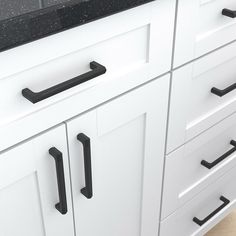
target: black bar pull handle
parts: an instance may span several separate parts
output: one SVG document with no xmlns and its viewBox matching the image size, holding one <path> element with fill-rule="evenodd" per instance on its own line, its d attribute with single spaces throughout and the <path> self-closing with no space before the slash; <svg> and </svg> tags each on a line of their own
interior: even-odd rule
<svg viewBox="0 0 236 236">
<path fill-rule="evenodd" d="M 98 63 L 94 61 L 90 63 L 90 65 L 91 71 L 71 79 L 49 88 L 40 92 L 34 92 L 28 88 L 23 89 L 22 91 L 22 95 L 28 100 L 34 104 L 53 96 L 64 91 L 97 77 L 101 75 L 106 73 L 106 68 Z"/>
<path fill-rule="evenodd" d="M 90 138 L 85 135 L 86 134 L 81 133 L 77 135 L 77 139 L 81 142 L 83 146 L 84 160 L 85 181 L 85 187 L 81 189 L 81 192 L 86 198 L 91 199 L 93 196 L 92 178 L 92 174 L 91 155 L 91 151 Z"/>
<path fill-rule="evenodd" d="M 211 89 L 211 93 L 212 93 L 220 97 L 224 96 L 232 91 L 236 89 L 236 83 L 235 83 L 230 86 L 224 89 L 221 89 L 223 90 L 214 87 Z"/>
<path fill-rule="evenodd" d="M 222 10 L 222 15 L 232 18 L 236 18 L 236 11 L 234 11 L 226 8 Z"/>
<path fill-rule="evenodd" d="M 211 169 L 221 162 L 229 156 L 235 152 L 236 152 L 236 141 L 232 140 L 231 140 L 230 144 L 235 147 L 233 147 L 233 148 L 228 151 L 224 154 L 214 161 L 210 163 L 205 160 L 203 160 L 201 161 L 201 165 L 202 165 L 208 169 Z"/>
<path fill-rule="evenodd" d="M 201 226 L 203 225 L 216 215 L 218 213 L 230 203 L 230 200 L 229 200 L 223 196 L 222 197 L 221 195 L 220 200 L 224 203 L 215 210 L 211 213 L 205 218 L 202 220 L 201 220 L 196 217 L 193 218 L 193 223 L 194 221 L 197 225 Z"/>
<path fill-rule="evenodd" d="M 54 158 L 56 166 L 57 177 L 58 189 L 59 199 L 59 203 L 56 204 L 55 207 L 61 214 L 65 215 L 67 212 L 67 200 L 66 195 L 65 180 L 64 173 L 63 156 L 62 154 L 57 148 L 53 147 L 49 149 L 49 154 Z"/>
</svg>

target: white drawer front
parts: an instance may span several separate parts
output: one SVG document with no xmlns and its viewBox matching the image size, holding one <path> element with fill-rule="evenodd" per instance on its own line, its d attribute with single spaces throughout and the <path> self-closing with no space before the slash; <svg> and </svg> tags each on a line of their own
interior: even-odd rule
<svg viewBox="0 0 236 236">
<path fill-rule="evenodd" d="M 161 236 L 170 236 L 174 235 L 183 236 L 202 236 L 234 209 L 236 206 L 236 191 L 235 184 L 236 172 L 236 168 L 233 168 L 226 174 L 219 179 L 213 184 L 209 186 L 203 191 L 180 209 L 166 219 L 161 223 Z M 202 224 L 201 226 L 193 221 L 195 217 L 199 220 L 203 220 L 206 219 L 206 222 L 197 222 Z M 212 215 L 209 220 L 205 218 L 212 213 L 217 209 L 217 213 Z M 227 199 L 221 198 L 222 196 Z M 229 202 L 225 200 L 229 200 Z"/>
<path fill-rule="evenodd" d="M 168 155 L 166 159 L 164 186 L 163 196 L 162 219 L 163 219 L 175 211 L 201 191 L 208 185 L 231 168 L 236 165 L 236 113 L 205 132 L 182 147 Z"/>
<path fill-rule="evenodd" d="M 175 49 L 175 66 L 178 66 L 202 55 L 215 49 L 236 39 L 236 18 L 231 18 L 227 16 L 222 15 L 222 10 L 226 8 L 236 11 L 236 4 L 235 0 L 180 0 L 178 8 L 177 29 L 177 33 Z"/>
<path fill-rule="evenodd" d="M 223 119 L 236 111 L 236 91 L 235 87 L 236 79 L 236 42 L 203 58 L 181 68 L 175 71 L 173 75 L 171 100 L 170 117 L 168 139 L 168 153 L 190 140 Z M 224 89 L 231 86 L 235 88 L 224 96 L 220 97 L 210 91 L 214 87 L 220 89 Z"/>
<path fill-rule="evenodd" d="M 175 2 L 171 0 L 157 1 L 87 24 L 8 51 L 1 53 L 0 58 L 1 63 L 0 86 L 0 100 L 5 102 L 0 104 L 0 150 L 74 116 L 146 82 L 170 70 L 171 58 L 171 49 L 173 34 Z M 28 88 L 35 92 L 39 92 L 66 81 L 89 71 L 89 63 L 95 61 L 107 68 L 106 73 L 91 80 L 61 92 L 40 102 L 33 104 L 22 96 L 21 92 L 23 88 Z M 12 129 L 20 135 L 12 135 Z M 162 22 L 167 22 L 164 26 Z M 8 140 L 4 138 L 8 135 Z"/>
<path fill-rule="evenodd" d="M 95 86 L 100 83 L 112 80 L 114 77 L 118 77 L 127 74 L 131 74 L 140 68 L 147 69 L 145 65 L 147 61 L 148 40 L 147 39 L 149 32 L 148 26 L 143 26 L 139 28 L 97 44 L 69 55 L 29 70 L 7 78 L 0 81 L 0 88 L 1 92 L 0 99 L 6 101 L 3 105 L 3 115 L 1 113 L 0 124 L 3 125 L 19 118 L 17 117 L 23 117 L 46 106 L 47 106 L 64 99 L 74 93 L 85 91 L 85 90 Z M 84 83 L 80 84 L 75 87 L 43 100 L 34 105 L 21 95 L 23 89 L 28 88 L 33 91 L 39 92 L 83 74 L 91 70 L 89 66 L 92 61 L 95 61 L 106 68 L 106 73 L 96 77 Z"/>
</svg>

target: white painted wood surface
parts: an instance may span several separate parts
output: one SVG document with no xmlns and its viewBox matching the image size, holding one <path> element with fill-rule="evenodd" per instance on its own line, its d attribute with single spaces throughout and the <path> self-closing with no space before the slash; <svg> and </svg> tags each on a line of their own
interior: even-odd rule
<svg viewBox="0 0 236 236">
<path fill-rule="evenodd" d="M 67 123 L 69 149 L 75 219 L 76 230 L 77 235 L 90 236 L 98 235 L 101 236 L 135 236 L 139 235 L 144 236 L 156 236 L 158 233 L 158 228 L 163 164 L 168 95 L 168 80 L 169 76 L 166 76 L 131 92 L 72 120 Z M 92 162 L 93 188 L 94 194 L 93 198 L 89 200 L 80 193 L 80 189 L 84 187 L 84 175 L 83 148 L 76 138 L 80 132 L 91 138 Z"/>
<path fill-rule="evenodd" d="M 1 67 L 0 84 L 0 99 L 5 102 L 0 104 L 0 151 L 4 149 L 42 131 L 73 117 L 106 101 L 169 71 L 171 66 L 172 44 L 173 36 L 175 1 L 171 0 L 157 1 L 81 26 L 14 49 L 0 54 Z M 107 67 L 107 73 L 93 80 L 64 92 L 37 104 L 32 104 L 21 95 L 21 90 L 27 87 L 37 92 L 89 71 L 89 63 L 94 60 Z"/>
<path fill-rule="evenodd" d="M 0 228 L 1 236 L 32 236 L 56 236 L 73 236 L 74 232 L 71 197 L 70 180 L 69 173 L 67 147 L 65 126 L 63 125 L 30 140 L 6 152 L 0 154 Z M 67 215 L 63 215 L 55 209 L 55 204 L 59 201 L 56 170 L 54 158 L 49 155 L 48 151 L 51 147 L 55 147 L 63 153 L 64 171 L 65 176 L 68 211 Z"/>
<path fill-rule="evenodd" d="M 199 194 L 194 197 L 191 201 L 186 204 L 180 209 L 166 219 L 161 223 L 161 231 L 160 235 L 163 236 L 179 235 L 184 236 L 201 236 L 208 232 L 210 229 L 218 223 L 231 212 L 236 208 L 236 190 L 233 186 L 235 185 L 236 169 L 234 167 L 219 179 L 213 184 L 209 186 L 203 191 Z M 226 206 L 217 214 L 204 224 L 205 225 L 200 226 L 193 222 L 193 217 L 196 217 L 200 219 L 203 219 L 220 206 L 223 202 L 219 199 L 222 195 L 231 202 Z"/>
<path fill-rule="evenodd" d="M 21 235 L 28 236 L 74 236 L 73 221 L 78 236 L 158 236 L 162 179 L 163 174 L 170 74 L 148 83 L 149 81 L 171 70 L 172 44 L 174 28 L 175 0 L 157 1 L 78 27 L 51 36 L 1 53 L 0 98 L 0 125 L 0 213 L 0 232 L 5 236 Z M 221 98 L 210 93 L 211 87 L 225 88 L 235 83 L 236 43 L 233 43 L 202 58 L 173 71 L 169 119 L 166 160 L 163 191 L 160 236 L 198 236 L 203 235 L 235 208 L 236 192 L 234 188 L 235 170 L 235 153 L 210 171 L 200 165 L 202 158 L 212 161 L 231 148 L 229 141 L 235 138 L 236 97 L 234 91 Z M 177 23 L 174 68 L 236 39 L 236 20 L 220 15 L 223 8 L 236 8 L 235 0 L 179 0 Z M 91 61 L 96 61 L 107 68 L 107 73 L 92 80 L 34 105 L 21 96 L 21 90 L 27 87 L 37 92 L 87 72 Z M 54 206 L 58 199 L 55 165 L 47 150 L 54 145 L 63 153 L 67 192 L 68 214 L 63 217 Z M 89 201 L 79 192 L 84 186 L 84 167 L 82 147 L 76 137 L 81 131 L 91 138 L 94 197 Z M 223 195 L 232 201 L 229 205 L 202 227 L 197 226 L 191 221 L 194 216 L 203 218 L 220 205 L 219 195 Z M 14 147 L 10 147 L 57 125 L 66 122 L 67 129 L 62 125 Z"/>
<path fill-rule="evenodd" d="M 217 180 L 220 176 L 236 165 L 236 151 L 219 163 L 212 169 L 208 169 L 201 165 L 201 161 L 205 160 L 210 163 L 214 161 L 233 148 L 235 147 L 230 144 L 231 140 L 236 140 L 236 114 L 234 114 L 186 144 L 182 147 L 173 152 L 166 157 L 164 184 L 162 207 L 162 219 L 165 218 L 190 200 L 210 184 Z"/>
<path fill-rule="evenodd" d="M 234 11 L 236 10 L 236 2 L 233 0 L 178 0 L 178 13 L 177 22 L 176 39 L 175 50 L 174 67 L 177 67 L 209 52 L 226 44 L 235 40 L 236 38 L 236 19 L 230 18 L 222 15 L 222 11 L 225 7 Z"/>
<path fill-rule="evenodd" d="M 236 49 L 236 42 L 228 46 L 206 56 L 175 71 L 174 71 L 173 75 L 171 95 L 170 112 L 168 136 L 168 143 L 167 152 L 169 153 L 195 137 L 233 113 L 236 112 L 236 91 L 234 90 L 223 97 L 219 97 L 211 93 L 211 89 L 215 87 L 220 89 L 224 89 L 235 83 Z"/>
</svg>

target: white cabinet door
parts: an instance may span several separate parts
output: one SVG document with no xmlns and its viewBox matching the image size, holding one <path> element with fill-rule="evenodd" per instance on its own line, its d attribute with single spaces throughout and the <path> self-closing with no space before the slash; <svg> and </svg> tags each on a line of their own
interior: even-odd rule
<svg viewBox="0 0 236 236">
<path fill-rule="evenodd" d="M 66 236 L 73 236 L 73 222 L 69 174 L 67 149 L 65 127 L 61 126 L 57 128 L 39 136 L 8 151 L 0 154 L 0 235 L 3 236 Z M 54 207 L 58 203 L 58 208 L 60 212 Z M 51 148 L 51 154 L 48 153 Z M 65 186 L 63 182 L 64 177 Z"/>
<path fill-rule="evenodd" d="M 157 80 L 118 98 L 79 117 L 74 119 L 67 123 L 68 134 L 74 208 L 76 231 L 78 236 L 157 236 L 158 232 L 160 200 L 163 165 L 167 110 L 169 75 Z"/>
</svg>

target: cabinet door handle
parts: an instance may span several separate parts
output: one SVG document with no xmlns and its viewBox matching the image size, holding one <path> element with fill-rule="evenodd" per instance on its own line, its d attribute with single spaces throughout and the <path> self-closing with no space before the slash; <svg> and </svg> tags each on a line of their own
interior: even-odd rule
<svg viewBox="0 0 236 236">
<path fill-rule="evenodd" d="M 65 181 L 64 172 L 63 157 L 62 153 L 57 149 L 54 147 L 53 147 L 49 149 L 49 154 L 54 158 L 56 166 L 57 177 L 58 189 L 59 199 L 59 203 L 56 204 L 55 207 L 60 213 L 64 215 L 65 214 L 67 213 L 67 201 L 66 194 Z"/>
<path fill-rule="evenodd" d="M 197 225 L 201 226 L 211 219 L 212 218 L 224 208 L 231 202 L 226 198 L 223 195 L 222 197 L 221 195 L 220 200 L 224 203 L 215 210 L 211 213 L 205 218 L 202 220 L 201 220 L 196 217 L 193 218 L 193 223 L 194 221 Z"/>
<path fill-rule="evenodd" d="M 77 135 L 77 139 L 81 142 L 83 146 L 84 162 L 85 180 L 85 187 L 81 189 L 81 192 L 86 198 L 91 199 L 93 196 L 92 178 L 92 174 L 91 155 L 91 151 L 90 138 L 85 135 L 86 134 L 81 133 Z"/>
<path fill-rule="evenodd" d="M 214 161 L 210 163 L 205 160 L 203 160 L 201 161 L 201 165 L 202 165 L 208 169 L 212 169 L 214 167 L 222 161 L 232 154 L 236 151 L 236 141 L 232 140 L 231 140 L 230 144 L 235 147 L 233 147 L 233 148 L 228 151 L 224 154 Z"/>
<path fill-rule="evenodd" d="M 28 100 L 34 104 L 53 96 L 64 91 L 97 77 L 101 75 L 106 73 L 106 68 L 98 63 L 93 61 L 90 64 L 91 71 L 71 79 L 49 88 L 40 92 L 34 92 L 28 88 L 23 89 L 22 91 L 22 95 Z"/>
<path fill-rule="evenodd" d="M 211 89 L 211 93 L 212 93 L 220 97 L 224 96 L 232 91 L 236 89 L 236 83 L 235 83 L 230 86 L 222 90 L 214 87 Z"/>
<path fill-rule="evenodd" d="M 226 9 L 226 8 L 222 10 L 222 15 L 232 18 L 236 18 L 236 11 L 235 11 L 228 9 Z"/>
</svg>

